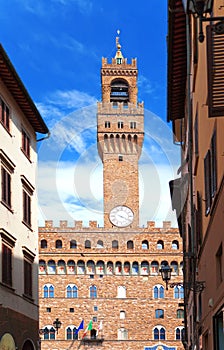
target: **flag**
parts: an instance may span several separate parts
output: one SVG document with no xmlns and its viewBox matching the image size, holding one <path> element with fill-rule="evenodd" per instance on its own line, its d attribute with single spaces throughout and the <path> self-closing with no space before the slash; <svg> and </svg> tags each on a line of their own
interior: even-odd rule
<svg viewBox="0 0 224 350">
<path fill-rule="evenodd" d="M 82 329 L 84 329 L 84 320 L 82 320 L 80 324 L 77 329 L 76 328 L 75 334 L 79 334 L 77 333 Z"/>
<path fill-rule="evenodd" d="M 98 336 L 100 330 L 101 331 L 103 328 L 102 321 L 100 321 L 100 324 L 99 324 L 97 329 L 96 336 Z"/>
<path fill-rule="evenodd" d="M 93 322 L 91 319 L 84 333 L 83 334 L 82 338 L 84 338 L 86 335 L 88 331 L 92 330 L 92 322 Z"/>
</svg>

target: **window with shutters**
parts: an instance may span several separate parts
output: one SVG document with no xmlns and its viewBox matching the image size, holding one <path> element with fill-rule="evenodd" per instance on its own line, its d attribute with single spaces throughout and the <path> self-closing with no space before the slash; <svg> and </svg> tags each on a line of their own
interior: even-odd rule
<svg viewBox="0 0 224 350">
<path fill-rule="evenodd" d="M 25 130 L 22 130 L 22 146 L 21 148 L 24 154 L 30 159 L 30 138 Z"/>
<path fill-rule="evenodd" d="M 217 34 L 215 31 L 215 25 L 210 25 L 206 27 L 207 33 L 207 56 L 208 78 L 208 97 L 209 117 L 224 116 L 224 34 Z"/>
<path fill-rule="evenodd" d="M 211 175 L 210 156 L 210 151 L 209 149 L 204 159 L 204 179 L 205 197 L 205 215 L 208 215 L 210 211 L 211 207 Z"/>
<path fill-rule="evenodd" d="M 0 99 L 0 121 L 1 123 L 9 133 L 10 130 L 10 112 L 9 108 L 1 98 Z"/>
<path fill-rule="evenodd" d="M 217 164 L 216 143 L 216 131 L 215 131 L 212 136 L 210 147 L 208 151 L 204 160 L 204 172 L 205 194 L 205 199 L 206 207 L 205 214 L 208 215 L 210 211 L 213 199 L 217 190 Z"/>
<path fill-rule="evenodd" d="M 33 293 L 32 280 L 32 268 L 35 256 L 36 255 L 29 250 L 29 249 L 24 246 L 22 247 L 24 258 L 24 296 L 29 297 L 27 298 L 32 298 Z"/>
<path fill-rule="evenodd" d="M 3 229 L 0 229 L 0 233 L 2 248 L 2 268 L 1 266 L 2 272 L 2 278 L 1 282 L 6 285 L 10 287 L 14 286 L 13 285 L 12 271 L 13 257 L 13 249 L 15 245 L 16 240 L 13 236 Z"/>
<path fill-rule="evenodd" d="M 1 191 L 1 203 L 5 205 L 8 209 L 11 209 L 12 205 L 11 198 L 11 193 L 12 187 L 11 189 L 12 183 L 12 173 L 14 172 L 15 166 L 2 149 L 0 149 L 0 163 Z"/>
<path fill-rule="evenodd" d="M 22 175 L 21 179 L 23 187 L 22 191 L 23 197 L 23 217 L 22 222 L 27 226 L 30 228 L 31 228 L 31 196 L 33 195 L 34 189 L 34 188 L 24 175 L 23 177 Z"/>
</svg>

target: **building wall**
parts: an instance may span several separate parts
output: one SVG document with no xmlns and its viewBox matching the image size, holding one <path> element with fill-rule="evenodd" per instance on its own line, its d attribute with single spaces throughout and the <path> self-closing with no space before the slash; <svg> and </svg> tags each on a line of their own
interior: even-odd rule
<svg viewBox="0 0 224 350">
<path fill-rule="evenodd" d="M 156 228 L 153 222 L 149 222 L 146 228 L 138 229 L 122 229 L 114 228 L 108 229 L 97 227 L 97 222 L 90 222 L 90 227 L 86 228 L 81 226 L 81 222 L 76 222 L 74 227 L 67 227 L 66 221 L 61 221 L 60 227 L 54 227 L 52 221 L 47 221 L 44 227 L 39 227 L 39 244 L 45 240 L 47 241 L 47 248 L 40 248 L 39 296 L 40 300 L 40 328 L 43 329 L 47 326 L 52 325 L 55 319 L 59 318 L 62 323 L 55 341 L 44 340 L 42 334 L 41 349 L 63 349 L 89 346 L 93 348 L 122 349 L 144 349 L 144 346 L 154 346 L 161 342 L 168 346 L 174 346 L 178 350 L 183 349 L 181 341 L 175 339 L 175 327 L 183 327 L 183 318 L 178 319 L 176 315 L 177 309 L 184 309 L 178 305 L 183 299 L 174 299 L 174 289 L 164 290 L 165 297 L 161 299 L 154 298 L 153 287 L 157 285 L 165 287 L 159 272 L 154 272 L 151 265 L 152 261 L 157 261 L 160 269 L 161 262 L 165 260 L 169 263 L 176 261 L 178 265 L 178 273 L 172 275 L 172 281 L 182 281 L 182 247 L 177 228 L 171 228 L 169 222 L 164 222 L 164 228 Z M 83 318 L 85 323 L 84 329 L 93 317 L 97 317 L 97 321 L 93 323 L 93 328 L 97 329 L 99 322 L 103 321 L 103 328 L 98 337 L 105 339 L 100 345 L 93 342 L 83 344 L 81 340 L 84 331 L 79 332 L 79 340 L 66 340 L 66 328 L 70 325 L 78 327 Z M 75 274 L 69 274 L 67 263 L 72 259 L 77 264 L 80 259 L 85 262 L 85 274 L 79 274 L 75 266 Z M 153 340 L 153 328 L 159 325 L 166 329 L 166 339 L 158 341 Z M 87 261 L 92 261 L 96 264 L 100 261 L 105 262 L 105 270 L 100 274 L 98 270 L 92 273 L 88 270 Z M 56 266 L 56 273 L 51 275 L 47 269 L 44 274 L 41 268 L 44 260 L 46 264 L 50 259 L 54 259 Z M 66 298 L 66 288 L 70 283 L 78 287 L 78 298 Z M 135 276 L 132 272 L 126 272 L 124 264 L 128 262 L 139 262 L 139 272 Z M 53 298 L 44 297 L 44 285 L 53 285 L 55 293 Z M 125 328 L 128 332 L 128 340 L 118 340 L 118 328 Z M 90 298 L 89 289 L 94 284 L 97 288 L 97 298 Z M 65 260 L 66 272 L 61 275 L 58 260 Z M 118 297 L 118 286 L 126 287 L 126 297 Z M 164 309 L 164 318 L 155 318 L 155 309 Z M 114 266 L 113 273 L 109 274 L 106 268 L 107 262 L 112 262 Z M 140 270 L 141 262 L 147 262 L 149 271 Z M 76 240 L 78 248 L 70 249 L 70 240 Z M 148 249 L 143 249 L 141 243 L 146 240 L 150 243 Z M 119 249 L 112 248 L 112 240 L 118 240 Z M 117 261 L 122 263 L 122 269 L 121 273 L 115 268 Z M 132 240 L 134 244 L 134 249 L 127 249 L 127 242 Z M 164 249 L 158 249 L 157 244 L 160 239 L 164 242 Z M 62 248 L 55 248 L 56 240 L 62 240 Z M 178 241 L 179 249 L 172 249 L 172 241 Z M 91 248 L 85 248 L 85 240 L 91 240 Z M 103 248 L 97 248 L 98 240 L 103 241 Z M 125 319 L 120 319 L 120 311 L 125 311 Z M 97 306 L 97 311 L 93 309 Z"/>
<path fill-rule="evenodd" d="M 22 349 L 26 340 L 32 343 L 32 349 L 37 348 L 38 344 L 38 248 L 37 219 L 36 169 L 37 164 L 36 143 L 36 136 L 35 132 L 10 92 L 0 79 L 0 97 L 8 107 L 10 115 L 10 124 L 9 131 L 0 123 L 0 221 L 0 293 L 1 297 L 0 302 L 1 306 L 0 311 L 0 339 L 6 333 L 11 334 L 15 341 L 15 345 L 18 349 Z M 9 264 L 3 265 L 2 253 L 4 239 L 12 243 L 12 286 L 3 283 L 3 271 L 9 267 Z M 32 260 L 32 298 L 24 294 L 24 256 L 30 256 Z M 11 208 L 6 205 L 3 200 L 3 182 L 2 166 L 6 167 L 9 171 L 11 178 Z M 23 190 L 25 187 L 31 189 L 31 226 L 27 225 L 23 222 Z M 29 160 L 22 150 L 22 130 L 25 130 L 30 139 L 30 155 Z M 0 341 L 0 349 L 2 345 Z"/>
</svg>

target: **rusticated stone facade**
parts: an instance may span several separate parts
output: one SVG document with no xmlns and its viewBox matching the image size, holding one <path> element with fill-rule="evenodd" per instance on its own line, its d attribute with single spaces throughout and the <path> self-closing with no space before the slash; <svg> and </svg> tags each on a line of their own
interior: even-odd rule
<svg viewBox="0 0 224 350">
<path fill-rule="evenodd" d="M 183 349 L 181 340 L 176 340 L 183 327 L 183 307 L 177 304 L 183 302 L 181 287 L 166 289 L 159 272 L 162 263 L 166 261 L 173 267 L 172 282 L 182 282 L 182 243 L 177 229 L 171 228 L 169 222 L 165 222 L 162 228 L 155 227 L 154 222 L 148 222 L 147 227 L 136 229 L 123 229 L 119 228 L 107 229 L 97 227 L 97 222 L 90 222 L 89 227 L 82 227 L 82 222 L 75 222 L 74 227 L 67 227 L 66 221 L 60 221 L 60 227 L 54 227 L 52 221 L 46 221 L 45 227 L 39 227 L 40 261 L 39 272 L 40 328 L 44 329 L 52 327 L 54 320 L 58 317 L 62 323 L 55 340 L 42 339 L 49 338 L 49 334 L 41 335 L 41 349 L 111 349 L 141 349 L 164 345 L 163 349 Z M 102 328 L 97 338 L 89 331 L 86 338 L 82 339 L 83 329 L 79 332 L 77 340 L 69 339 L 69 328 L 73 329 L 78 327 L 82 319 L 84 319 L 84 330 L 87 326 L 89 321 L 93 319 L 93 329 L 97 329 L 102 320 Z M 156 328 L 161 332 L 157 340 Z M 163 338 L 161 329 L 166 333 Z M 92 334 L 94 339 L 89 339 Z"/>
</svg>

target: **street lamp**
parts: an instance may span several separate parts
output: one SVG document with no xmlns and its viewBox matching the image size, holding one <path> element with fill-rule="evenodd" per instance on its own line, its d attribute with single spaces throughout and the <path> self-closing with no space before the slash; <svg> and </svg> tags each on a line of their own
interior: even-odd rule
<svg viewBox="0 0 224 350">
<path fill-rule="evenodd" d="M 58 335 L 58 330 L 61 326 L 61 322 L 58 317 L 57 319 L 56 317 L 56 319 L 53 323 L 54 328 L 56 329 Z"/>
<path fill-rule="evenodd" d="M 193 14 L 199 18 L 199 36 L 198 38 L 201 43 L 204 41 L 203 24 L 203 22 L 208 21 L 208 22 L 219 21 L 214 25 L 214 30 L 216 34 L 223 34 L 224 32 L 224 17 L 208 17 L 210 18 L 205 17 L 205 14 L 209 13 L 211 15 L 213 8 L 213 0 L 184 0 L 187 1 L 187 10 L 188 12 Z"/>
<path fill-rule="evenodd" d="M 161 273 L 162 279 L 166 284 L 166 290 L 168 290 L 168 283 L 171 278 L 171 274 L 172 270 L 169 265 L 163 265 L 159 271 Z"/>
</svg>

